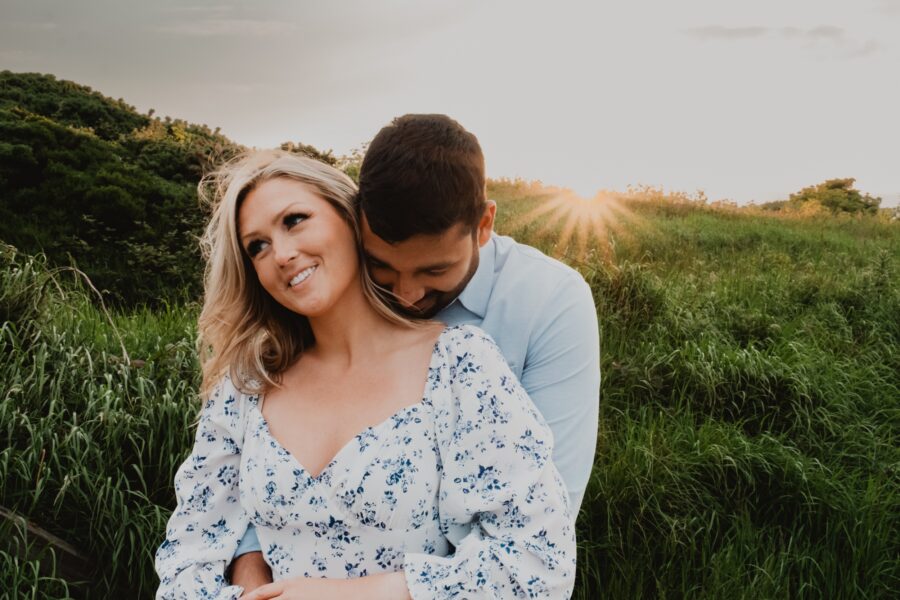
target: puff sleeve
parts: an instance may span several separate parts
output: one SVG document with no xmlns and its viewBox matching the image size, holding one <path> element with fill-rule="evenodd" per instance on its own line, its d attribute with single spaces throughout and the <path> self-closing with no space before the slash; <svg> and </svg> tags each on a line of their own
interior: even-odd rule
<svg viewBox="0 0 900 600">
<path fill-rule="evenodd" d="M 437 438 L 442 467 L 439 495 L 440 528 L 455 547 L 455 553 L 445 557 L 407 552 L 404 561 L 405 578 L 412 597 L 417 600 L 452 598 L 569 598 L 574 587 L 576 548 L 574 525 L 564 484 L 552 461 L 552 434 L 489 336 L 475 327 L 462 326 L 446 346 L 448 364 L 444 400 L 436 408 Z"/>
<path fill-rule="evenodd" d="M 165 540 L 157 551 L 155 566 L 161 582 L 156 595 L 157 600 L 204 599 L 227 600 L 238 599 L 244 588 L 229 585 L 225 578 L 225 571 L 246 528 L 248 520 L 239 500 L 239 474 L 245 415 L 249 399 L 235 389 L 227 376 L 212 392 L 202 408 L 192 451 L 178 470 L 175 479 L 177 506 L 167 524 Z"/>
</svg>

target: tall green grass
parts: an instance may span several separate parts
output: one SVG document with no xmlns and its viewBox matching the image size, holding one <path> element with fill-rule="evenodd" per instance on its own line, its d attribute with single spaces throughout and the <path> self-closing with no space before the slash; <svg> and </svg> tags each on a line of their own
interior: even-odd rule
<svg viewBox="0 0 900 600">
<path fill-rule="evenodd" d="M 192 307 L 170 307 L 152 313 L 146 310 L 111 318 L 93 305 L 89 292 L 66 272 L 51 272 L 35 258 L 16 256 L 7 246 L 0 276 L 4 291 L 0 303 L 7 319 L 0 328 L 0 425 L 8 442 L 0 452 L 0 503 L 72 543 L 94 562 L 90 582 L 69 585 L 70 592 L 81 597 L 149 597 L 156 586 L 151 561 L 172 504 L 172 476 L 190 444 L 199 371 L 192 342 L 196 310 Z M 5 593 L 10 597 L 54 598 L 60 593 L 37 574 L 55 575 L 52 567 L 42 571 L 31 566 L 4 567 Z M 6 528 L 13 546 L 28 544 L 21 530 Z M 14 548 L 3 547 L 0 564 L 13 565 Z M 22 573 L 35 573 L 31 580 Z"/>
<path fill-rule="evenodd" d="M 873 219 L 789 220 L 720 212 L 683 204 L 625 202 L 628 218 L 609 222 L 610 260 L 576 263 L 595 291 L 602 331 L 602 373 L 600 444 L 579 525 L 581 545 L 578 598 L 609 597 L 740 598 L 888 598 L 900 588 L 900 275 L 900 228 Z M 533 208 L 527 198 L 505 204 L 507 224 Z M 552 231 L 535 242 L 547 252 L 559 251 Z M 516 237 L 528 235 L 527 226 L 510 231 Z"/>
<path fill-rule="evenodd" d="M 594 291 L 602 331 L 600 436 L 593 472 L 578 523 L 580 550 L 576 598 L 891 598 L 900 583 L 900 226 L 871 219 L 784 219 L 661 201 L 623 201 L 607 231 L 593 232 L 587 256 L 574 257 L 559 241 L 560 226 L 521 220 L 547 197 L 530 189 L 523 193 L 500 193 L 499 230 L 567 260 L 584 274 Z M 197 306 L 189 305 L 108 315 L 96 306 L 93 293 L 70 271 L 50 271 L 40 260 L 5 249 L 0 267 L 0 426 L 8 443 L 0 451 L 0 503 L 80 548 L 94 566 L 88 581 L 65 580 L 57 557 L 48 551 L 23 551 L 34 544 L 25 531 L 7 522 L 0 533 L 0 586 L 10 598 L 151 597 L 156 584 L 151 561 L 173 503 L 172 476 L 190 446 L 199 372 L 193 342 Z"/>
</svg>

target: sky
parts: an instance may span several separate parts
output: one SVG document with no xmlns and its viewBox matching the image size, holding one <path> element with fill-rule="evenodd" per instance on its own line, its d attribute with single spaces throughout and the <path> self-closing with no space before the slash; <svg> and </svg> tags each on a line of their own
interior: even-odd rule
<svg viewBox="0 0 900 600">
<path fill-rule="evenodd" d="M 630 185 L 649 185 L 742 203 L 771 201 L 830 178 L 856 177 L 858 189 L 883 198 L 883 207 L 900 203 L 900 0 L 669 0 L 521 1 L 206 0 L 0 0 L 0 69 L 48 73 L 86 85 L 147 111 L 217 127 L 236 142 L 263 148 L 294 140 L 343 154 L 360 147 L 393 118 L 409 112 L 447 113 L 480 138 L 490 177 L 521 177 L 572 188 L 587 197 L 600 189 L 623 190 Z"/>
</svg>

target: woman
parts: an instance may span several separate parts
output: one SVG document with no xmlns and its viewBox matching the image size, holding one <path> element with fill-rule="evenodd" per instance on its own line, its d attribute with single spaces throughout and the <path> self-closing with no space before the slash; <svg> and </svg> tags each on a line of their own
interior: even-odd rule
<svg viewBox="0 0 900 600">
<path fill-rule="evenodd" d="M 226 583 L 224 571 L 249 521 L 254 523 L 275 582 L 252 593 L 250 598 L 376 598 L 569 597 L 574 582 L 575 540 L 566 492 L 550 459 L 553 437 L 487 335 L 475 328 L 409 322 L 397 316 L 381 301 L 362 264 L 353 180 L 320 162 L 281 152 L 256 152 L 225 169 L 214 180 L 214 212 L 203 241 L 207 261 L 205 299 L 199 326 L 204 403 L 193 451 L 175 476 L 178 503 L 155 561 L 161 582 L 157 598 L 239 598 L 243 589 Z"/>
</svg>

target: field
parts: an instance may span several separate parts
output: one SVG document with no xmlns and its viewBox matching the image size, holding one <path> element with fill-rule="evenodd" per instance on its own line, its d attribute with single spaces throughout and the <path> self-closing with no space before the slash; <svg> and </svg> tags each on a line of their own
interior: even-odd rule
<svg viewBox="0 0 900 600">
<path fill-rule="evenodd" d="M 594 471 L 578 522 L 580 553 L 576 598 L 890 598 L 900 583 L 900 224 L 877 218 L 783 217 L 642 194 L 594 201 L 556 200 L 552 192 L 512 182 L 491 189 L 500 206 L 497 229 L 565 260 L 581 271 L 595 292 L 602 335 L 601 419 Z M 0 598 L 150 598 L 155 588 L 152 557 L 173 504 L 172 476 L 189 449 L 197 408 L 198 366 L 193 342 L 196 304 L 107 312 L 83 277 L 71 269 L 51 269 L 40 259 L 0 249 L 0 424 L 5 442 L 0 453 L 0 505 L 63 540 L 72 548 L 46 543 L 18 518 L 0 519 Z"/>
</svg>

